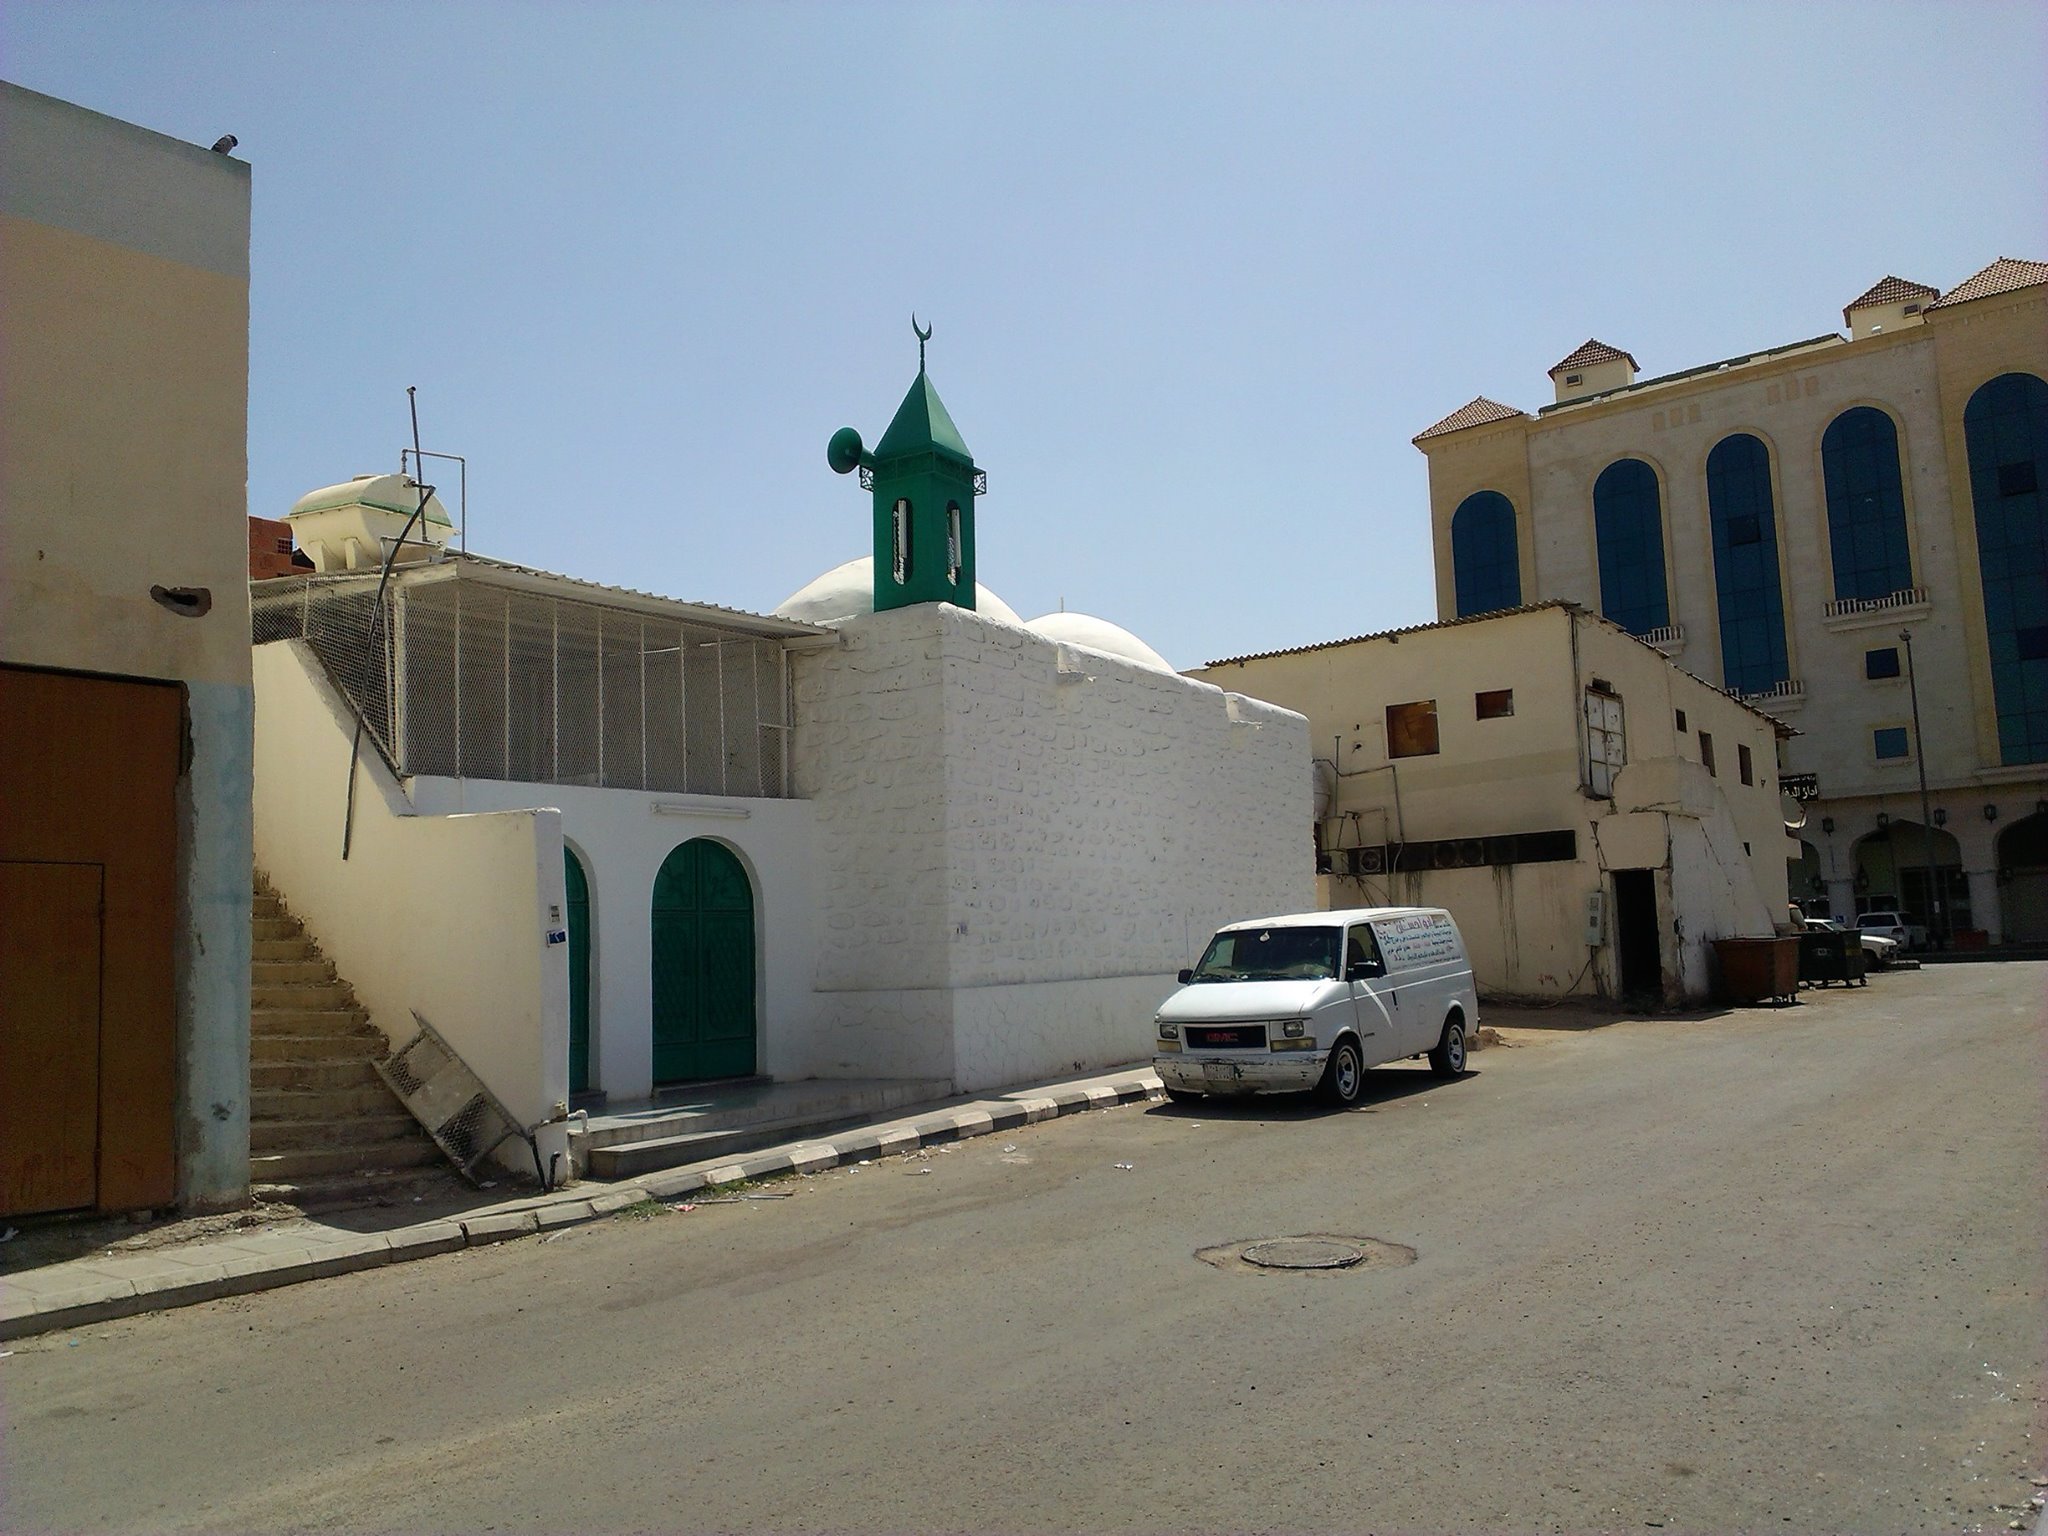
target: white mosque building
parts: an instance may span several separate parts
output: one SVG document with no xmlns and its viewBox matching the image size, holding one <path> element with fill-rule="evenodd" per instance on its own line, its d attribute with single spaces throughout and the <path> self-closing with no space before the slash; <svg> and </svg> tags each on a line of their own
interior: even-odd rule
<svg viewBox="0 0 2048 1536">
<path fill-rule="evenodd" d="M 974 510 L 983 479 L 923 369 L 872 452 L 844 428 L 827 458 L 873 491 L 872 553 L 829 570 L 765 616 L 612 588 L 455 551 L 437 503 L 397 475 L 362 479 L 303 497 L 288 519 L 315 572 L 256 583 L 256 860 L 388 1035 L 405 1039 L 415 1010 L 435 1024 L 512 1112 L 533 1124 L 578 1094 L 636 1103 L 665 1085 L 744 1077 L 892 1079 L 962 1093 L 1123 1063 L 1147 1053 L 1151 1012 L 1211 929 L 1228 919 L 1313 904 L 1310 746 L 1304 717 L 1185 677 L 1113 622 L 1066 612 L 1025 622 L 975 579 Z M 388 596 L 373 619 L 381 551 L 396 546 Z M 349 768 L 357 721 L 367 744 Z"/>
</svg>

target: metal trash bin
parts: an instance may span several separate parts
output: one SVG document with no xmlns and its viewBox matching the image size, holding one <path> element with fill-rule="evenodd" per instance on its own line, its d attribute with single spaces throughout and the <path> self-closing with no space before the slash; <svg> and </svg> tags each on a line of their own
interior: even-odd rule
<svg viewBox="0 0 2048 1536">
<path fill-rule="evenodd" d="M 1867 985 L 1867 958 L 1859 933 L 1815 930 L 1800 934 L 1798 979 L 1800 983 L 1826 985 L 1832 982 Z"/>
<path fill-rule="evenodd" d="M 1800 936 L 1790 935 L 1781 937 L 1717 939 L 1712 943 L 1721 967 L 1723 989 L 1731 1002 L 1741 1005 L 1759 1004 L 1767 1000 L 1796 1002 L 1800 953 Z"/>
</svg>

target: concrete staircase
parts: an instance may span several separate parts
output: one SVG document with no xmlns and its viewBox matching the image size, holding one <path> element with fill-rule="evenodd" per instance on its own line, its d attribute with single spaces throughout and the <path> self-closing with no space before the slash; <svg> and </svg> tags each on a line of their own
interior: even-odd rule
<svg viewBox="0 0 2048 1536">
<path fill-rule="evenodd" d="M 440 1151 L 375 1072 L 372 1063 L 386 1055 L 386 1043 L 337 972 L 259 873 L 252 905 L 251 1172 L 253 1191 L 258 1197 L 323 1202 L 375 1196 L 378 1190 L 445 1160 Z"/>
</svg>

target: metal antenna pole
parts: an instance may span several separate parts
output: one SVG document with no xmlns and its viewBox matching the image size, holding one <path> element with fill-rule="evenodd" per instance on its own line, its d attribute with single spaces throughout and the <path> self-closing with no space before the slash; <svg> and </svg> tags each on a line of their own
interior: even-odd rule
<svg viewBox="0 0 2048 1536">
<path fill-rule="evenodd" d="M 436 489 L 422 480 L 419 484 L 419 502 L 384 559 L 366 636 L 366 647 L 380 636 L 385 597 L 393 565 L 413 529 L 422 519 L 425 507 Z M 347 861 L 351 850 L 356 784 L 364 722 L 362 711 L 357 708 L 346 790 L 342 860 Z M 407 387 L 416 462 L 418 458 L 420 439 L 415 386 Z M 405 684 L 400 678 L 391 685 L 401 689 Z"/>
<path fill-rule="evenodd" d="M 1936 888 L 1932 855 L 1932 835 L 1934 830 L 1929 805 L 1924 743 L 1917 700 L 1917 688 L 1911 630 L 1901 630 L 1900 638 L 1905 648 L 1922 819 L 1923 867 L 1928 901 L 1932 904 L 1929 914 L 1930 938 L 1939 930 L 1943 948 L 1947 945 L 1946 905 Z"/>
</svg>

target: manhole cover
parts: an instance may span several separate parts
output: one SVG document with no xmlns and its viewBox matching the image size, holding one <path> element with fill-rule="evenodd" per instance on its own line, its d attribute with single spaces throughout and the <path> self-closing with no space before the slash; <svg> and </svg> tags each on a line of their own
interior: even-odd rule
<svg viewBox="0 0 2048 1536">
<path fill-rule="evenodd" d="M 1310 1233 L 1291 1236 L 1241 1240 L 1197 1250 L 1195 1257 L 1219 1269 L 1259 1272 L 1339 1272 L 1403 1266 L 1415 1262 L 1417 1255 L 1413 1248 L 1368 1237 L 1321 1233 Z"/>
<path fill-rule="evenodd" d="M 1263 1268 L 1295 1270 L 1314 1269 L 1342 1269 L 1363 1262 L 1367 1255 L 1364 1250 L 1350 1243 L 1327 1239 L 1307 1238 L 1280 1238 L 1251 1243 L 1240 1252 L 1244 1261 Z"/>
</svg>

